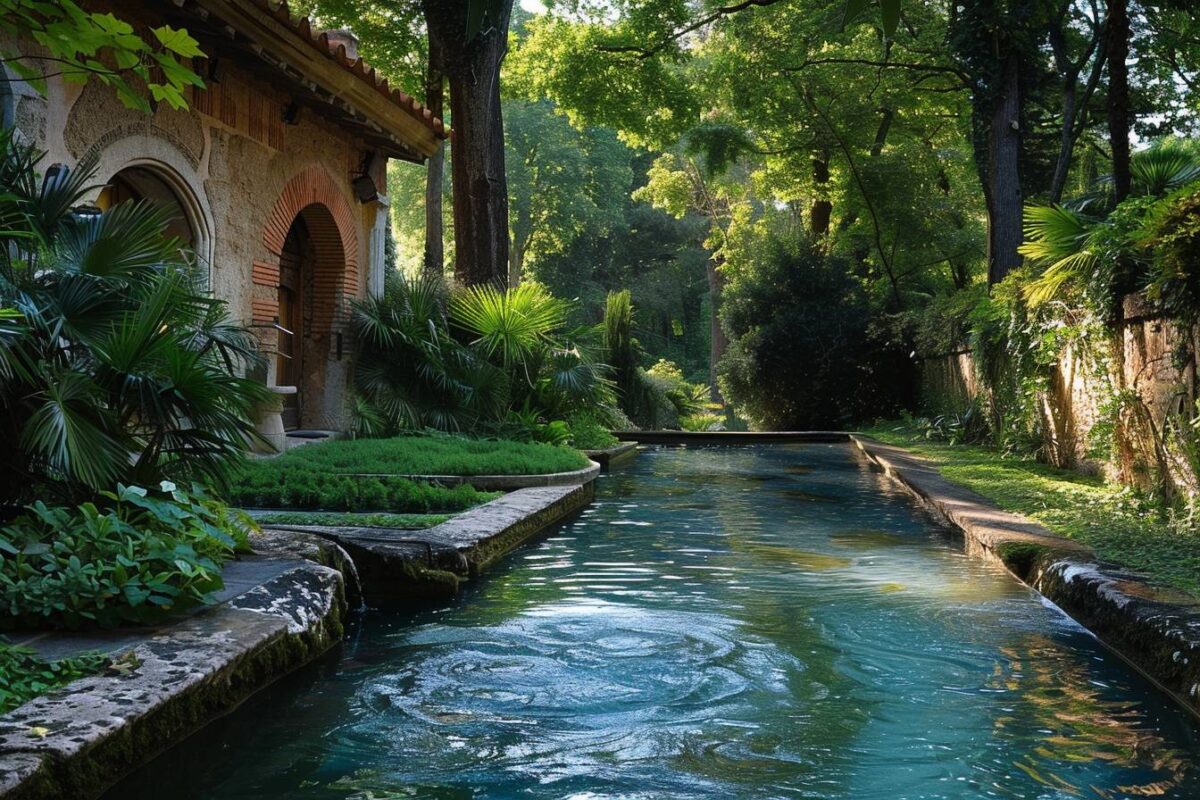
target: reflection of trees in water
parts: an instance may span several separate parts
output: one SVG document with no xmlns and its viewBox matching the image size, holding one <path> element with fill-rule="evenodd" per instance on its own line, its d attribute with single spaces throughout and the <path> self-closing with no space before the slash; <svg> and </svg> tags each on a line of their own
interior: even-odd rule
<svg viewBox="0 0 1200 800">
<path fill-rule="evenodd" d="M 848 558 L 790 547 L 773 535 L 790 529 L 787 517 L 781 517 L 778 494 L 766 501 L 761 490 L 762 476 L 741 474 L 704 475 L 704 500 L 709 503 L 717 525 L 712 547 L 727 546 L 727 553 L 710 555 L 706 562 L 722 570 L 689 572 L 689 578 L 706 583 L 710 596 L 729 600 L 722 613 L 739 621 L 738 646 L 730 657 L 743 660 L 738 670 L 752 669 L 750 692 L 770 692 L 778 696 L 775 701 L 747 698 L 744 703 L 755 724 L 753 728 L 722 726 L 685 741 L 682 751 L 671 761 L 675 768 L 708 780 L 765 791 L 772 787 L 819 787 L 823 797 L 844 795 L 855 765 L 847 755 L 870 719 L 872 703 L 851 698 L 857 684 L 838 669 L 839 650 L 828 639 L 799 596 L 775 579 L 790 572 L 840 569 L 852 563 Z M 779 713 L 762 714 L 773 702 Z M 745 663 L 756 656 L 764 663 Z M 755 467 L 777 467 L 756 463 Z"/>
<path fill-rule="evenodd" d="M 1037 744 L 1013 765 L 1032 780 L 1074 796 L 1088 795 L 1109 800 L 1161 796 L 1181 784 L 1193 763 L 1184 752 L 1171 746 L 1152 729 L 1137 701 L 1106 698 L 1086 662 L 1065 652 L 1045 635 L 1028 635 L 1021 644 L 1000 649 L 1008 663 L 997 663 L 990 684 L 1017 698 L 1010 715 L 997 717 L 994 724 L 1000 737 L 1036 740 Z M 1100 763 L 1112 770 L 1129 770 L 1118 779 L 1130 781 L 1114 787 L 1078 786 L 1057 773 L 1077 766 Z"/>
</svg>

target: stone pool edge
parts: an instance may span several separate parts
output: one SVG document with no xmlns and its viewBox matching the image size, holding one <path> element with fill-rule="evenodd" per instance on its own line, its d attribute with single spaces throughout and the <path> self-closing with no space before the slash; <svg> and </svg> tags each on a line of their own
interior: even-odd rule
<svg viewBox="0 0 1200 800">
<path fill-rule="evenodd" d="M 326 529 L 264 528 L 262 548 L 266 556 L 294 561 L 294 568 L 230 600 L 152 633 L 131 650 L 139 662 L 129 675 L 92 675 L 34 699 L 0 717 L 0 800 L 43 800 L 96 797 L 132 771 L 230 711 L 279 678 L 311 662 L 341 642 L 349 607 L 346 596 L 372 598 L 369 582 L 391 587 L 412 576 L 405 573 L 365 574 L 350 562 L 354 552 Z M 440 547 L 451 549 L 458 560 L 454 584 L 479 575 L 506 553 L 587 506 L 594 497 L 594 471 L 586 484 L 520 489 L 417 534 L 431 534 Z"/>
<path fill-rule="evenodd" d="M 1004 511 L 980 495 L 941 476 L 935 463 L 918 457 L 901 448 L 860 435 L 848 433 L 847 438 L 885 474 L 894 479 L 963 536 L 967 554 L 999 561 L 1009 572 L 1095 635 L 1101 642 L 1194 714 L 1200 717 L 1200 601 L 1154 587 L 1144 577 L 1098 559 L 1090 547 L 1058 535 L 1023 516 Z"/>
<path fill-rule="evenodd" d="M 594 479 L 578 485 L 534 487 L 517 490 L 459 514 L 438 525 L 420 530 L 326 526 L 266 526 L 263 531 L 276 535 L 292 532 L 313 535 L 337 545 L 354 562 L 363 597 L 368 605 L 381 608 L 449 599 L 500 557 L 552 525 L 557 524 L 587 506 L 594 497 Z"/>
<path fill-rule="evenodd" d="M 337 570 L 308 561 L 297 561 L 292 569 L 212 609 L 185 618 L 152 634 L 131 649 L 137 665 L 126 674 L 102 674 L 77 680 L 59 690 L 38 697 L 0 717 L 0 799 L 11 800 L 94 797 L 134 769 L 227 712 L 276 679 L 323 654 L 342 640 L 347 609 L 342 576 Z"/>
</svg>

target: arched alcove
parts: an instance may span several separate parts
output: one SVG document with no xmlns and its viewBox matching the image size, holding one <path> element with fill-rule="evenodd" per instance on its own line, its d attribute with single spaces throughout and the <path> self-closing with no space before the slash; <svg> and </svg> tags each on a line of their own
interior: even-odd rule
<svg viewBox="0 0 1200 800">
<path fill-rule="evenodd" d="M 168 233 L 177 236 L 189 246 L 189 257 L 194 257 L 200 282 L 206 288 L 211 286 L 213 255 L 213 216 L 199 176 L 187 157 L 168 140 L 148 134 L 137 134 L 124 137 L 106 146 L 97 153 L 98 172 L 96 177 L 105 182 L 95 202 L 102 209 L 126 200 L 148 199 L 171 210 L 174 216 L 168 227 Z"/>
</svg>

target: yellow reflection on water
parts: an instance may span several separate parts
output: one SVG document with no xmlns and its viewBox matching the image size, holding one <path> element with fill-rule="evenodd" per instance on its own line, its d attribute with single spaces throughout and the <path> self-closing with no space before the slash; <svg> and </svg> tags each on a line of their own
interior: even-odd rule
<svg viewBox="0 0 1200 800">
<path fill-rule="evenodd" d="M 1105 698 L 1085 662 L 1064 658 L 1060 649 L 1044 635 L 1030 635 L 1015 645 L 1000 649 L 1006 661 L 996 663 L 990 687 L 1011 692 L 1018 698 L 1011 714 L 995 718 L 995 727 L 1001 736 L 1009 728 L 1020 728 L 1024 737 L 1037 737 L 1041 742 L 1013 764 L 1017 769 L 1042 784 L 1074 796 L 1088 795 L 1113 800 L 1125 797 L 1160 797 L 1181 783 L 1191 762 L 1185 753 L 1168 745 L 1164 739 L 1148 726 L 1139 703 Z M 1074 765 L 1096 762 L 1143 773 L 1152 773 L 1146 779 L 1111 788 L 1077 786 L 1058 772 Z"/>
</svg>

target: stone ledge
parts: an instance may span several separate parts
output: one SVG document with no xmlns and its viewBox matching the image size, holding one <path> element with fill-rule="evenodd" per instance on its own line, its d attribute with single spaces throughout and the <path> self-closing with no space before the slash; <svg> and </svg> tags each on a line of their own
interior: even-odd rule
<svg viewBox="0 0 1200 800">
<path fill-rule="evenodd" d="M 571 486 L 589 483 L 597 477 L 601 470 L 600 464 L 590 460 L 588 466 L 580 469 L 565 472 L 519 475 L 437 475 L 378 473 L 349 473 L 352 477 L 369 478 L 401 478 L 410 480 L 437 484 L 448 487 L 468 485 L 479 491 L 501 491 L 510 492 L 522 489 L 555 486 Z"/>
<path fill-rule="evenodd" d="M 439 525 L 423 530 L 320 526 L 272 526 L 266 531 L 314 534 L 333 542 L 350 554 L 356 566 L 366 604 L 376 607 L 388 607 L 455 596 L 469 578 L 475 577 L 497 559 L 547 527 L 562 520 L 588 504 L 594 495 L 594 482 L 581 485 L 541 487 L 518 490 L 467 511 Z"/>
<path fill-rule="evenodd" d="M 843 431 L 776 431 L 752 432 L 707 431 L 699 432 L 664 430 L 646 430 L 644 431 L 614 431 L 613 435 L 620 440 L 638 442 L 642 444 L 682 445 L 693 444 L 712 444 L 817 443 L 833 443 L 849 441 L 851 434 Z"/>
<path fill-rule="evenodd" d="M 583 450 L 584 454 L 592 461 L 600 465 L 602 470 L 607 470 L 614 465 L 632 459 L 637 453 L 638 442 L 634 441 L 628 441 L 608 448 L 589 450 Z"/>
<path fill-rule="evenodd" d="M 962 534 L 969 554 L 996 559 L 1017 577 L 1096 635 L 1102 642 L 1190 710 L 1200 715 L 1200 600 L 1150 584 L 1144 577 L 1099 560 L 1089 546 L 1057 535 L 1025 517 L 1000 510 L 987 499 L 942 477 L 934 465 L 900 448 L 855 435 L 850 438 L 871 462 L 914 494 Z"/>
<path fill-rule="evenodd" d="M 318 656 L 342 639 L 345 605 L 342 577 L 336 570 L 316 564 L 298 563 L 295 567 L 221 605 L 150 633 L 130 650 L 139 663 L 129 675 L 87 677 L 27 703 L 0 718 L 0 799 L 11 800 L 94 797 L 129 771 L 199 729 L 275 679 Z"/>
</svg>

